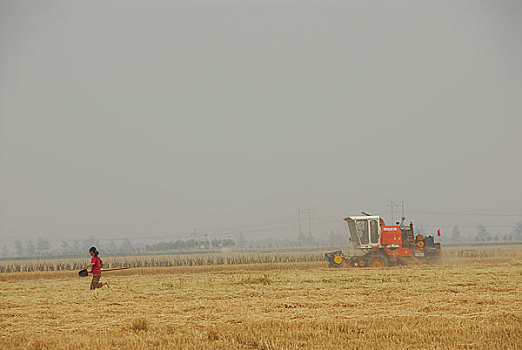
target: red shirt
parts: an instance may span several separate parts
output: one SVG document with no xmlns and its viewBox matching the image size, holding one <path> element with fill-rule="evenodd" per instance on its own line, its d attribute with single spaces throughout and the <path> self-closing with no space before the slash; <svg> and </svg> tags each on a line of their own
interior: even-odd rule
<svg viewBox="0 0 522 350">
<path fill-rule="evenodd" d="M 94 264 L 91 269 L 91 273 L 94 274 L 101 274 L 101 259 L 98 257 L 93 256 L 91 259 L 91 263 L 95 263 Z"/>
</svg>

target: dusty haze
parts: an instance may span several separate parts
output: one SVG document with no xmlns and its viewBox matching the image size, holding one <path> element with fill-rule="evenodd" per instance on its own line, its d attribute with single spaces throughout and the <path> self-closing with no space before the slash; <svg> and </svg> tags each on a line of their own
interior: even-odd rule
<svg viewBox="0 0 522 350">
<path fill-rule="evenodd" d="M 0 240 L 26 239 L 42 236 L 52 239 L 75 238 L 90 235 L 102 238 L 162 237 L 190 232 L 243 232 L 254 236 L 297 236 L 297 207 L 311 211 L 314 236 L 346 230 L 341 217 L 365 210 L 390 218 L 389 200 L 406 203 L 406 214 L 427 229 L 460 227 L 463 232 L 484 223 L 490 232 L 508 232 L 522 217 L 522 2 L 516 1 L 133 1 L 0 1 Z"/>
</svg>

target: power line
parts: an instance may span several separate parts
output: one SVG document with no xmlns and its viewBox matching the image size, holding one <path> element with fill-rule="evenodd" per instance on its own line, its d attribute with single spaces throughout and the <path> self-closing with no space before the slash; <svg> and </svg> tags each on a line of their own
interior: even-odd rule
<svg viewBox="0 0 522 350">
<path fill-rule="evenodd" d="M 454 226 L 466 228 L 475 228 L 479 226 L 483 226 L 487 228 L 507 227 L 513 227 L 513 225 L 505 224 L 506 225 L 501 224 L 497 225 L 479 225 L 481 224 L 473 225 L 457 225 L 459 224 L 451 225 L 428 225 L 420 223 L 416 226 L 429 227 L 433 227 L 437 228 L 442 227 L 454 227 Z"/>
<path fill-rule="evenodd" d="M 448 212 L 425 212 L 413 211 L 411 212 L 415 213 L 419 215 L 430 216 L 474 216 L 495 217 L 522 217 L 522 214 L 504 214 L 482 213 L 470 213 Z"/>
</svg>

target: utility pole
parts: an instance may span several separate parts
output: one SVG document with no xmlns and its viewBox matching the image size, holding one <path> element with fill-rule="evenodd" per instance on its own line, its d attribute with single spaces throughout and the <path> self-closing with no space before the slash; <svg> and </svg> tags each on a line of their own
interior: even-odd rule
<svg viewBox="0 0 522 350">
<path fill-rule="evenodd" d="M 298 228 L 299 238 L 301 235 L 301 221 L 300 217 L 301 213 L 301 209 L 299 208 L 297 208 L 298 216 Z"/>
<path fill-rule="evenodd" d="M 308 210 L 308 220 L 309 232 L 309 236 L 313 235 L 311 233 L 311 222 L 310 207 Z"/>
<path fill-rule="evenodd" d="M 390 200 L 389 202 L 391 215 L 391 221 L 394 225 L 395 222 L 394 219 L 394 207 L 397 207 L 398 209 L 398 203 L 393 202 L 395 201 Z M 401 200 L 401 221 L 403 216 L 404 217 L 405 208 L 404 204 L 406 200 Z"/>
<path fill-rule="evenodd" d="M 194 250 L 196 250 L 196 239 L 195 241 L 196 234 L 196 230 L 194 227 L 193 232 L 193 242 Z"/>
</svg>

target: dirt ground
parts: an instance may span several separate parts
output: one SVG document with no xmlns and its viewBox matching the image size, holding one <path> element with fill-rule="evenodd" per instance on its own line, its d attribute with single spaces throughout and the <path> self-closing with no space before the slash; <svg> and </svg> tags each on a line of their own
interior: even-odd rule
<svg viewBox="0 0 522 350">
<path fill-rule="evenodd" d="M 85 349 L 89 348 L 162 349 L 406 349 L 522 349 L 522 260 L 519 252 L 508 257 L 460 260 L 434 266 L 410 266 L 376 269 L 329 269 L 324 262 L 265 264 L 229 266 L 174 268 L 146 268 L 104 275 L 102 279 L 111 283 L 111 287 L 93 291 L 89 290 L 90 278 L 80 278 L 73 272 L 5 273 L 0 281 L 0 349 Z"/>
</svg>

